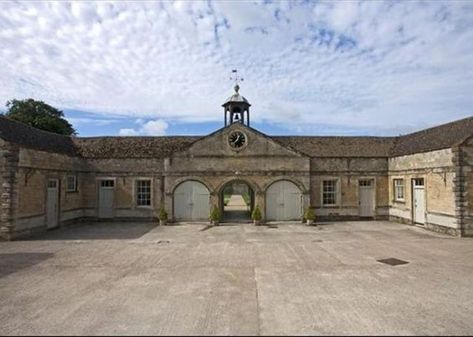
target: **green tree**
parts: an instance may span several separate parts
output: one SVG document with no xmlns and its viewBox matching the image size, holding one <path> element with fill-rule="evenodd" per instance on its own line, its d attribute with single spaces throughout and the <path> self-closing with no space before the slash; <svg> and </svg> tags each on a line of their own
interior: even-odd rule
<svg viewBox="0 0 473 337">
<path fill-rule="evenodd" d="M 6 117 L 23 123 L 36 128 L 55 133 L 65 135 L 75 135 L 76 131 L 68 121 L 64 117 L 63 112 L 41 101 L 38 101 L 31 99 L 19 100 L 14 99 L 5 103 L 8 109 L 5 115 Z"/>
</svg>

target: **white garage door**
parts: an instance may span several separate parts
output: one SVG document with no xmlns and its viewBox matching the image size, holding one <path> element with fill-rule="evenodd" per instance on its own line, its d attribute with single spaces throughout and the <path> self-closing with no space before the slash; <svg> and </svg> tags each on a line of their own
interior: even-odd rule
<svg viewBox="0 0 473 337">
<path fill-rule="evenodd" d="M 302 215 L 302 194 L 299 188 L 293 183 L 289 181 L 278 181 L 269 187 L 266 192 L 266 216 L 267 220 L 274 220 L 278 221 L 291 220 L 300 220 Z"/>
<path fill-rule="evenodd" d="M 178 220 L 208 220 L 210 213 L 210 195 L 206 186 L 199 182 L 195 181 L 186 181 L 179 185 L 174 192 L 174 217 Z"/>
</svg>

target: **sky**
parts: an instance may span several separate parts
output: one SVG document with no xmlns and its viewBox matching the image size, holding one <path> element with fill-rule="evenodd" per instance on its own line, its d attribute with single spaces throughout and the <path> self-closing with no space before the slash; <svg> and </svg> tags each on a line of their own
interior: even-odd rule
<svg viewBox="0 0 473 337">
<path fill-rule="evenodd" d="M 242 80 L 240 93 L 250 101 L 252 126 L 267 134 L 310 135 L 398 135 L 473 115 L 473 1 L 186 1 L 164 2 L 142 1 L 122 2 L 0 1 L 0 110 L 5 112 L 7 100 L 31 98 L 43 101 L 62 110 L 81 136 L 118 135 L 205 135 L 223 126 L 223 102 L 233 93 L 232 70 L 237 68 Z"/>
</svg>

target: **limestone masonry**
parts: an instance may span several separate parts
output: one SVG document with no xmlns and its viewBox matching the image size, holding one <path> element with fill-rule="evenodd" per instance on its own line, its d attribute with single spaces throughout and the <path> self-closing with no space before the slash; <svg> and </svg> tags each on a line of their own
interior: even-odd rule
<svg viewBox="0 0 473 337">
<path fill-rule="evenodd" d="M 354 137 L 268 136 L 250 127 L 250 104 L 235 87 L 235 94 L 224 103 L 225 127 L 203 137 L 166 136 L 162 137 L 68 137 L 45 132 L 0 116 L 1 213 L 0 220 L 0 237 L 9 240 L 83 220 L 156 220 L 160 207 L 167 209 L 170 221 L 207 222 L 213 205 L 224 211 L 223 190 L 236 182 L 249 186 L 249 208 L 260 207 L 264 221 L 300 221 L 307 207 L 313 207 L 318 220 L 355 219 L 391 219 L 458 236 L 473 236 L 473 117 L 398 137 Z"/>
</svg>

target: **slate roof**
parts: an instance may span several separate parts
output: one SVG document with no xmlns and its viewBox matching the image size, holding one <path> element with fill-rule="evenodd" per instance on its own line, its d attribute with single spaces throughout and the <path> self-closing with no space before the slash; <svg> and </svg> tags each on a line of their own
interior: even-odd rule
<svg viewBox="0 0 473 337">
<path fill-rule="evenodd" d="M 81 138 L 75 138 L 74 143 L 76 144 L 78 153 L 85 158 L 162 158 L 167 156 L 176 151 L 183 149 L 201 137 L 189 136 L 163 136 L 159 137 L 103 137 Z"/>
<path fill-rule="evenodd" d="M 396 138 L 392 137 L 330 137 L 308 136 L 273 136 L 272 139 L 284 146 L 288 146 L 311 157 L 389 157 L 390 151 L 394 144 Z"/>
<path fill-rule="evenodd" d="M 458 144 L 473 135 L 473 117 L 467 118 L 417 132 L 397 137 L 342 137 L 308 136 L 266 136 L 280 144 L 312 157 L 385 157 L 397 156 L 449 148 Z M 168 156 L 173 152 L 183 150 L 202 136 L 127 137 L 71 137 L 63 136 L 33 128 L 18 122 L 10 120 L 0 115 L 0 138 L 15 144 L 34 149 L 88 158 L 162 158 Z"/>
<path fill-rule="evenodd" d="M 72 156 L 76 156 L 77 155 L 75 147 L 72 141 L 71 137 L 59 135 L 54 133 L 44 131 L 7 118 L 0 114 L 0 138 L 8 142 L 39 150 L 64 154 Z"/>
<path fill-rule="evenodd" d="M 391 151 L 391 156 L 395 156 L 406 155 L 416 153 L 432 151 L 452 147 L 464 141 L 469 137 L 473 135 L 473 117 L 466 118 L 438 126 L 426 129 L 413 133 L 398 137 L 394 147 Z"/>
</svg>

